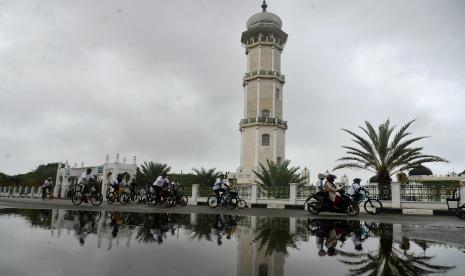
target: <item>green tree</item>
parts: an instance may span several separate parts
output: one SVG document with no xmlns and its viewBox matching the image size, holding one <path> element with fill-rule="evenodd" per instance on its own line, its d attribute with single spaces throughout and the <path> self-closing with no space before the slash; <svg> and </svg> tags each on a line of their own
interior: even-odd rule
<svg viewBox="0 0 465 276">
<path fill-rule="evenodd" d="M 258 179 L 254 181 L 270 195 L 276 198 L 284 196 L 280 191 L 284 189 L 288 189 L 290 183 L 296 183 L 302 185 L 306 181 L 306 177 L 304 177 L 298 173 L 300 167 L 289 167 L 290 160 L 285 160 L 281 162 L 275 163 L 267 159 L 267 167 L 260 163 L 259 162 L 260 168 L 258 171 L 252 170 Z"/>
<path fill-rule="evenodd" d="M 220 174 L 221 173 L 216 171 L 216 168 L 206 169 L 202 167 L 199 169 L 195 168 L 191 169 L 195 172 L 197 184 L 201 184 L 199 185 L 203 187 L 208 187 L 214 184 L 214 183 L 219 176 Z"/>
<path fill-rule="evenodd" d="M 412 144 L 428 137 L 411 137 L 408 131 L 409 128 L 415 120 L 409 122 L 400 128 L 398 132 L 393 136 L 395 126 L 390 126 L 390 121 L 388 120 L 384 123 L 380 124 L 377 132 L 374 128 L 367 120 L 364 127 L 359 127 L 365 135 L 360 135 L 352 131 L 346 129 L 342 129 L 352 136 L 355 146 L 343 146 L 347 155 L 337 160 L 340 164 L 335 167 L 334 170 L 346 168 L 356 168 L 368 170 L 377 174 L 380 194 L 381 198 L 389 197 L 391 176 L 397 173 L 419 166 L 424 163 L 435 162 L 448 162 L 441 157 L 430 155 L 426 155 L 422 153 L 423 147 L 412 147 Z"/>
<path fill-rule="evenodd" d="M 136 177 L 136 185 L 140 187 L 142 187 L 149 183 L 153 183 L 155 179 L 159 176 L 164 173 L 168 174 L 171 168 L 166 164 L 162 163 L 155 162 L 149 161 L 151 162 L 143 162 L 140 167 L 137 168 Z"/>
</svg>

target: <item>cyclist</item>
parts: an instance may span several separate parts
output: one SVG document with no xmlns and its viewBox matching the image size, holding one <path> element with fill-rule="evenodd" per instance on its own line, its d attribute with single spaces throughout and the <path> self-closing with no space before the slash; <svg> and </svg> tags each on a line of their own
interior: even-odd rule
<svg viewBox="0 0 465 276">
<path fill-rule="evenodd" d="M 77 185 L 81 187 L 82 194 L 87 192 L 87 184 L 89 183 L 90 179 L 94 179 L 96 177 L 92 174 L 92 170 L 93 169 L 89 168 L 84 172 L 83 172 L 78 180 Z"/>
<path fill-rule="evenodd" d="M 131 200 L 134 200 L 137 193 L 136 189 L 137 189 L 135 180 L 133 179 L 130 184 L 129 187 L 130 192 Z"/>
<path fill-rule="evenodd" d="M 53 184 L 52 179 L 51 177 L 48 177 L 42 186 L 42 198 L 45 198 L 50 190 L 51 190 Z"/>
<path fill-rule="evenodd" d="M 111 187 L 112 185 L 113 191 L 117 194 L 115 195 L 119 195 L 120 189 L 126 184 L 124 180 L 124 178 L 122 174 L 118 174 L 116 179 L 112 182 Z"/>
<path fill-rule="evenodd" d="M 355 202 L 358 202 L 363 196 L 360 192 L 365 190 L 360 186 L 361 180 L 360 178 L 356 178 L 352 180 L 354 181 L 353 182 L 350 188 L 348 194 L 352 197 Z"/>
<path fill-rule="evenodd" d="M 168 185 L 169 184 L 169 180 L 167 176 L 167 173 L 162 173 L 162 175 L 157 178 L 152 185 L 153 187 L 154 193 L 155 191 L 156 200 L 159 201 L 161 200 L 161 197 L 160 197 L 162 189 Z"/>
<path fill-rule="evenodd" d="M 227 190 L 229 190 L 229 184 L 228 186 L 224 178 L 224 174 L 220 174 L 218 178 L 216 180 L 212 187 L 212 189 L 218 199 L 220 199 Z"/>
</svg>

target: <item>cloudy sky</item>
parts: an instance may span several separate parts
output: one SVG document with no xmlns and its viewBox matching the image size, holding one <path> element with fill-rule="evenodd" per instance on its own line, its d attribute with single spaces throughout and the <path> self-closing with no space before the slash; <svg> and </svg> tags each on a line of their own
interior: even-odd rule
<svg viewBox="0 0 465 276">
<path fill-rule="evenodd" d="M 133 1 L 16 1 L 0 0 L 0 171 L 11 174 L 29 171 L 40 164 L 55 161 L 83 162 L 87 165 L 103 163 L 106 154 L 127 156 L 129 161 L 136 154 L 139 161 L 149 160 L 165 162 L 177 171 L 203 166 L 232 171 L 239 167 L 240 143 L 238 123 L 242 116 L 243 100 L 242 78 L 246 68 L 246 56 L 239 40 L 248 18 L 260 10 L 260 0 Z M 340 128 L 355 129 L 367 119 L 376 125 L 389 118 L 398 126 L 416 117 L 415 134 L 432 136 L 423 142 L 425 152 L 447 158 L 451 163 L 429 165 L 436 174 L 465 170 L 465 31 L 465 1 L 286 1 L 270 0 L 268 10 L 280 16 L 283 21 L 283 29 L 289 36 L 282 59 L 282 73 L 286 75 L 284 94 L 284 117 L 289 123 L 286 139 L 286 156 L 295 165 L 310 168 L 312 174 L 333 168 L 344 152 L 339 146 L 349 143 L 349 138 Z M 350 176 L 367 175 L 358 171 L 340 171 Z"/>
</svg>

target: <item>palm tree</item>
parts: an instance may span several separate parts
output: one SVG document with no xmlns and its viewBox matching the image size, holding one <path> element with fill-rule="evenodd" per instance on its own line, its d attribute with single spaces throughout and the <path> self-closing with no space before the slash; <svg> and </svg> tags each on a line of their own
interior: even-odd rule
<svg viewBox="0 0 465 276">
<path fill-rule="evenodd" d="M 429 264 L 428 261 L 432 260 L 433 256 L 418 256 L 411 253 L 403 252 L 399 249 L 393 248 L 393 236 L 392 225 L 380 224 L 380 229 L 383 229 L 380 236 L 378 250 L 366 253 L 347 253 L 342 251 L 338 251 L 339 255 L 343 257 L 340 261 L 345 264 L 356 267 L 349 270 L 351 275 L 411 275 L 413 276 L 434 273 L 444 273 L 453 268 L 454 267 Z"/>
<path fill-rule="evenodd" d="M 278 198 L 283 196 L 279 191 L 284 189 L 288 189 L 290 183 L 296 183 L 301 185 L 305 182 L 307 178 L 298 173 L 299 167 L 290 167 L 289 169 L 290 160 L 285 160 L 281 162 L 275 163 L 267 159 L 267 167 L 260 163 L 259 164 L 261 169 L 257 171 L 253 170 L 254 173 L 258 179 L 254 181 L 272 196 Z"/>
<path fill-rule="evenodd" d="M 148 183 L 152 183 L 157 177 L 164 173 L 169 173 L 170 169 L 171 169 L 167 164 L 155 162 L 155 163 L 151 161 L 149 162 L 143 162 L 143 164 L 139 167 L 141 168 L 137 168 L 136 179 L 137 186 L 144 186 Z"/>
<path fill-rule="evenodd" d="M 196 168 L 191 169 L 196 173 L 196 182 L 201 185 L 200 186 L 204 188 L 213 185 L 217 178 L 218 178 L 220 174 L 221 173 L 216 171 L 216 168 L 206 169 L 202 167 L 200 169 Z"/>
<path fill-rule="evenodd" d="M 342 162 L 333 169 L 336 170 L 346 168 L 356 168 L 368 170 L 377 174 L 380 196 L 390 194 L 390 177 L 395 174 L 419 166 L 424 163 L 433 162 L 449 162 L 441 157 L 422 154 L 423 147 L 411 147 L 412 144 L 428 137 L 410 137 L 411 133 L 407 131 L 415 120 L 413 120 L 402 126 L 398 132 L 393 136 L 394 126 L 390 127 L 390 121 L 389 120 L 378 126 L 378 133 L 368 121 L 365 122 L 366 127 L 359 127 L 368 138 L 346 129 L 342 129 L 353 137 L 352 141 L 357 145 L 353 146 L 343 146 L 347 151 L 347 156 L 341 158 L 336 161 Z"/>
</svg>

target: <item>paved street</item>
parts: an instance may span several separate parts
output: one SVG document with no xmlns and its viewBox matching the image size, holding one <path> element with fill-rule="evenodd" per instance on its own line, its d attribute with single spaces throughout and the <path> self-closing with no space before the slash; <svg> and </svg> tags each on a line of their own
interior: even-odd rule
<svg viewBox="0 0 465 276">
<path fill-rule="evenodd" d="M 11 208 L 50 209 L 94 210 L 118 211 L 127 212 L 150 212 L 163 213 L 167 212 L 176 213 L 203 213 L 201 214 L 218 213 L 251 216 L 286 217 L 311 217 L 323 219 L 356 219 L 368 221 L 391 223 L 410 224 L 437 226 L 444 226 L 465 228 L 465 220 L 461 220 L 454 216 L 430 216 L 391 214 L 370 215 L 362 213 L 355 217 L 350 217 L 345 215 L 329 213 L 325 213 L 315 216 L 303 210 L 283 209 L 248 208 L 241 210 L 232 210 L 219 208 L 213 209 L 207 206 L 191 206 L 181 207 L 177 206 L 172 208 L 152 207 L 145 205 L 128 205 L 122 206 L 118 204 L 110 205 L 104 202 L 101 206 L 96 207 L 89 204 L 83 204 L 79 206 L 73 205 L 71 201 L 58 199 L 51 200 L 14 198 L 0 198 L 0 207 Z"/>
</svg>

